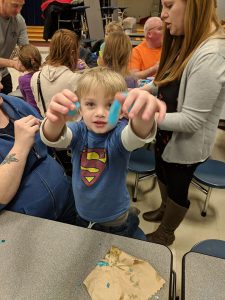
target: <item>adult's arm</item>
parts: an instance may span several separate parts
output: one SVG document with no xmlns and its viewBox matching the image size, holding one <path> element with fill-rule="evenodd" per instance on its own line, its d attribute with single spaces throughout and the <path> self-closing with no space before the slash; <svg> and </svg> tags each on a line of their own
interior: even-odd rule
<svg viewBox="0 0 225 300">
<path fill-rule="evenodd" d="M 0 67 L 8 67 L 13 68 L 19 71 L 23 71 L 23 69 L 19 61 L 18 60 L 14 60 L 10 59 L 0 58 Z"/>
<path fill-rule="evenodd" d="M 6 156 L 2 163 L 0 165 L 0 204 L 6 205 L 11 201 L 16 194 L 19 188 L 29 152 L 34 142 L 35 134 L 39 128 L 39 122 L 35 117 L 30 115 L 19 120 L 15 121 L 14 125 L 15 133 L 15 142 L 12 148 Z"/>
<path fill-rule="evenodd" d="M 24 45 L 29 44 L 28 36 L 27 33 L 27 29 L 26 24 L 24 19 L 21 15 L 17 15 L 17 20 L 18 24 L 19 32 L 17 40 L 17 45 L 20 46 Z M 23 71 L 22 67 L 19 61 L 17 60 L 8 59 L 0 57 L 0 67 L 10 67 L 15 69 L 19 71 Z"/>
<path fill-rule="evenodd" d="M 143 70 L 142 57 L 140 54 L 137 46 L 132 49 L 132 53 L 129 66 L 130 71 L 135 74 L 136 77 L 140 79 L 144 79 L 151 76 L 155 75 L 158 70 L 158 66 L 159 64 L 157 63 L 147 69 Z"/>
<path fill-rule="evenodd" d="M 140 71 L 142 70 L 136 69 L 131 69 L 131 70 L 135 75 L 137 78 L 142 79 L 146 79 L 147 77 L 151 77 L 155 75 L 157 73 L 159 65 L 157 62 L 154 66 L 150 67 L 147 69 Z"/>
<path fill-rule="evenodd" d="M 217 53 L 210 53 L 210 54 L 199 56 L 199 58 L 193 62 L 191 67 L 186 84 L 184 101 L 180 112 L 172 113 L 167 113 L 164 120 L 159 125 L 160 129 L 178 132 L 188 132 L 186 133 L 196 132 L 207 120 L 209 115 L 214 107 L 217 100 L 222 89 L 224 89 L 225 75 L 225 58 L 221 55 Z"/>
<path fill-rule="evenodd" d="M 26 45 L 29 44 L 28 36 L 27 32 L 27 28 L 24 18 L 20 15 L 17 16 L 17 17 L 19 25 L 19 29 L 20 28 L 18 37 L 17 41 L 17 45 L 20 46 Z"/>
</svg>

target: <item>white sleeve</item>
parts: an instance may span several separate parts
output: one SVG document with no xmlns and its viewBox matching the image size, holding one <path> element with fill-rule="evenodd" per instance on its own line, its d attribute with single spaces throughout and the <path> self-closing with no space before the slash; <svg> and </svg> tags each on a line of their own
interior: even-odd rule
<svg viewBox="0 0 225 300">
<path fill-rule="evenodd" d="M 48 146 L 55 148 L 58 148 L 65 149 L 70 145 L 72 138 L 72 132 L 70 128 L 65 125 L 60 136 L 58 140 L 54 142 L 52 142 L 46 139 L 43 132 L 43 126 L 46 120 L 45 118 L 41 125 L 40 130 L 40 135 L 42 142 Z"/>
<path fill-rule="evenodd" d="M 143 144 L 149 143 L 153 141 L 156 135 L 157 127 L 155 120 L 150 134 L 144 139 L 141 138 L 136 135 L 133 131 L 131 127 L 130 122 L 128 124 L 123 130 L 121 134 L 121 137 L 122 143 L 124 147 L 127 151 L 132 151 L 138 148 L 140 148 L 145 145 Z"/>
</svg>

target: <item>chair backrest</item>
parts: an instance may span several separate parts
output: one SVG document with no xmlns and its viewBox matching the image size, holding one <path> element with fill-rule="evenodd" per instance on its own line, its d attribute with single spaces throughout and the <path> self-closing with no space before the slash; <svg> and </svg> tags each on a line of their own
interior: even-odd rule
<svg viewBox="0 0 225 300">
<path fill-rule="evenodd" d="M 216 257 L 220 258 L 225 259 L 225 241 L 216 239 L 207 239 L 209 240 L 205 240 L 198 243 L 192 247 L 191 252 L 195 252 L 200 253 L 207 255 Z"/>
<path fill-rule="evenodd" d="M 149 173 L 155 173 L 155 162 L 154 151 L 146 149 L 147 148 L 139 148 L 139 149 L 132 151 L 131 154 L 129 163 L 128 168 L 130 171 L 142 174 Z"/>
</svg>

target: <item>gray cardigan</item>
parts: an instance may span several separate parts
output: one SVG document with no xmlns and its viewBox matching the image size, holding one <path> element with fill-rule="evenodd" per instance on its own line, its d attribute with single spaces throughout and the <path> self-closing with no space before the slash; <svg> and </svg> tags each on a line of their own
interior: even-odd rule
<svg viewBox="0 0 225 300">
<path fill-rule="evenodd" d="M 187 65 L 182 75 L 179 92 L 177 112 L 173 113 L 167 113 L 165 119 L 159 124 L 159 128 L 173 132 L 172 137 L 165 149 L 162 156 L 165 161 L 174 163 L 187 164 L 192 164 L 198 162 L 202 162 L 210 156 L 214 143 L 219 119 L 225 100 L 225 39 L 217 39 L 209 39 L 199 47 L 194 54 Z"/>
</svg>

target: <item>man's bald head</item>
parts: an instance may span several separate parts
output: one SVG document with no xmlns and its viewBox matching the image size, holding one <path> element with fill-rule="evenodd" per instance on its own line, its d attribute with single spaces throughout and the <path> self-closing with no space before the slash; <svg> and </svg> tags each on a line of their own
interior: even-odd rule
<svg viewBox="0 0 225 300">
<path fill-rule="evenodd" d="M 147 19 L 144 25 L 144 30 L 145 38 L 146 36 L 149 31 L 150 30 L 158 27 L 162 27 L 162 20 L 158 17 L 151 17 Z"/>
</svg>

